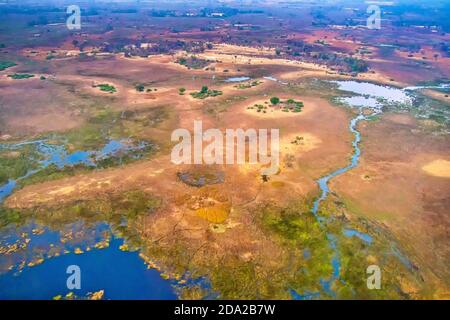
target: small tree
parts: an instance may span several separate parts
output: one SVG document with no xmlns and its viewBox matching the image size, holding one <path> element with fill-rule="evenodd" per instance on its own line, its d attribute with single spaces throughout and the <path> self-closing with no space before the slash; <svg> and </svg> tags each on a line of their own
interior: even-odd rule
<svg viewBox="0 0 450 320">
<path fill-rule="evenodd" d="M 135 87 L 138 92 L 143 92 L 145 90 L 145 86 L 142 84 L 137 84 Z"/>
<path fill-rule="evenodd" d="M 274 105 L 276 105 L 280 103 L 280 99 L 277 97 L 272 97 L 270 100 L 270 102 Z"/>
<path fill-rule="evenodd" d="M 200 93 L 205 94 L 208 92 L 209 88 L 207 86 L 203 86 L 201 89 Z"/>
<path fill-rule="evenodd" d="M 182 87 L 183 88 L 179 88 L 179 93 L 180 95 L 184 95 L 184 94 L 186 90 L 186 89 Z"/>
</svg>

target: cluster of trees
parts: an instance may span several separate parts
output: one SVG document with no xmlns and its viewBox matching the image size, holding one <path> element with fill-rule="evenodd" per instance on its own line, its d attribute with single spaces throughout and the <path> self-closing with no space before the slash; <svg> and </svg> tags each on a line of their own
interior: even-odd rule
<svg viewBox="0 0 450 320">
<path fill-rule="evenodd" d="M 210 97 L 215 97 L 223 94 L 223 92 L 218 90 L 212 90 L 207 87 L 208 86 L 203 86 L 199 92 L 195 92 L 191 93 L 191 96 L 198 99 L 204 99 Z"/>
<path fill-rule="evenodd" d="M 210 61 L 198 58 L 199 57 L 193 56 L 189 56 L 191 57 L 182 57 L 177 60 L 177 64 L 178 63 L 187 67 L 188 68 L 197 69 L 201 69 L 207 67 L 210 63 Z"/>
<path fill-rule="evenodd" d="M 352 57 L 348 57 L 344 59 L 345 64 L 346 63 L 349 70 L 347 70 L 353 72 L 358 73 L 363 72 L 367 72 L 369 68 L 368 64 L 363 60 L 354 58 Z"/>
<path fill-rule="evenodd" d="M 142 43 L 147 43 L 145 40 L 135 41 L 128 39 L 117 39 L 112 43 L 103 43 L 100 50 L 103 52 L 116 53 L 122 52 L 129 57 L 134 56 L 147 57 L 151 55 L 164 54 L 172 54 L 176 51 L 182 50 L 191 53 L 201 53 L 212 46 L 211 44 L 201 41 L 192 41 L 170 40 L 162 40 L 148 45 L 142 46 Z"/>
<path fill-rule="evenodd" d="M 356 73 L 368 71 L 369 67 L 367 63 L 363 60 L 348 56 L 336 53 L 326 46 L 324 46 L 322 42 L 313 44 L 306 43 L 301 40 L 287 40 L 287 46 L 282 51 L 283 54 L 293 59 L 297 59 L 301 57 L 304 60 L 315 63 L 322 64 L 339 69 L 342 71 Z M 281 49 L 276 53 L 281 54 Z"/>
</svg>

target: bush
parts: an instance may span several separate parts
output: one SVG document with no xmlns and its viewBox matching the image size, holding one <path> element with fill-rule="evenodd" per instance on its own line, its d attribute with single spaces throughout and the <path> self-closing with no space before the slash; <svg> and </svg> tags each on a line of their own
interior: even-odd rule
<svg viewBox="0 0 450 320">
<path fill-rule="evenodd" d="M 276 105 L 280 103 L 280 99 L 277 97 L 272 97 L 270 100 L 270 102 L 274 105 Z"/>
<path fill-rule="evenodd" d="M 101 91 L 112 93 L 113 93 L 117 92 L 116 88 L 114 86 L 107 84 L 101 84 L 96 87 L 99 87 Z"/>
<path fill-rule="evenodd" d="M 142 84 L 137 84 L 135 87 L 136 91 L 140 92 L 144 92 L 145 88 L 146 87 Z"/>
<path fill-rule="evenodd" d="M 8 75 L 8 77 L 9 77 L 16 80 L 22 79 L 26 79 L 34 77 L 34 75 L 30 74 L 22 74 L 14 73 L 16 74 Z"/>
<path fill-rule="evenodd" d="M 223 92 L 218 90 L 210 90 L 207 86 L 203 86 L 201 89 L 201 91 L 197 92 L 191 93 L 191 96 L 197 99 L 204 99 L 210 97 L 215 97 L 223 94 Z"/>
</svg>

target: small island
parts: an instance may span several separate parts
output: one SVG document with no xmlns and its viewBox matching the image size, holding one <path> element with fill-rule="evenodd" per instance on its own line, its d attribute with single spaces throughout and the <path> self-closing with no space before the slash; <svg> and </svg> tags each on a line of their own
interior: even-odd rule
<svg viewBox="0 0 450 320">
<path fill-rule="evenodd" d="M 300 101 L 297 101 L 291 98 L 284 101 L 277 97 L 273 97 L 268 101 L 264 102 L 264 104 L 255 104 L 247 108 L 249 110 L 255 110 L 259 113 L 267 113 L 270 109 L 272 113 L 275 110 L 279 110 L 283 112 L 290 113 L 288 112 L 296 113 L 300 113 L 304 107 L 304 103 Z"/>
</svg>

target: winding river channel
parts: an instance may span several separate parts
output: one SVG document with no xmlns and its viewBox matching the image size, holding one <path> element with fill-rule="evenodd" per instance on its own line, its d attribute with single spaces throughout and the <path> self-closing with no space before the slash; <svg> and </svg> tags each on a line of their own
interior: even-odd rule
<svg viewBox="0 0 450 320">
<path fill-rule="evenodd" d="M 383 103 L 395 103 L 410 104 L 412 101 L 408 91 L 426 88 L 424 87 L 413 87 L 402 89 L 387 87 L 366 82 L 348 81 L 331 81 L 337 86 L 339 90 L 355 94 L 355 96 L 340 98 L 340 102 L 358 111 L 356 116 L 350 121 L 349 130 L 355 136 L 352 142 L 353 152 L 350 163 L 346 166 L 335 171 L 321 178 L 316 181 L 320 190 L 320 196 L 313 202 L 312 212 L 322 227 L 327 219 L 319 214 L 321 205 L 328 197 L 330 193 L 329 182 L 333 179 L 355 168 L 359 165 L 361 154 L 360 144 L 361 142 L 361 134 L 357 128 L 359 123 L 382 113 Z M 332 285 L 335 281 L 339 281 L 341 266 L 339 254 L 335 235 L 328 233 L 327 237 L 330 246 L 334 253 L 331 263 L 333 268 L 332 276 L 328 279 L 322 279 L 321 283 L 323 291 L 332 297 L 336 297 L 335 293 L 332 289 Z M 371 236 L 353 229 L 347 229 L 342 232 L 346 237 L 357 237 L 363 241 L 370 245 L 373 240 Z M 302 294 L 295 292 L 290 292 L 294 299 L 311 299 L 320 297 L 320 292 L 309 292 Z"/>
</svg>

